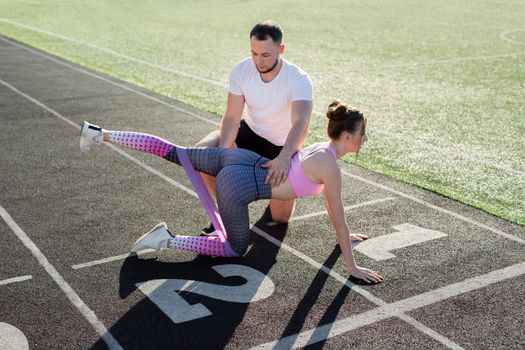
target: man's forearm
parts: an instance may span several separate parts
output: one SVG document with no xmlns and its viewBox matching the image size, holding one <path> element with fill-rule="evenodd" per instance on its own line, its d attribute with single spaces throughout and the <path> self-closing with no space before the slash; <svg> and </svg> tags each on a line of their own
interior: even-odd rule
<svg viewBox="0 0 525 350">
<path fill-rule="evenodd" d="M 288 134 L 287 138 L 283 147 L 280 153 L 280 155 L 286 156 L 290 158 L 300 149 L 306 139 L 309 126 L 309 122 L 304 120 L 298 120 L 292 127 Z"/>
<path fill-rule="evenodd" d="M 233 145 L 237 136 L 238 131 L 239 127 L 239 121 L 235 117 L 224 116 L 221 123 L 220 134 L 219 147 L 227 148 L 231 148 Z"/>
<path fill-rule="evenodd" d="M 292 111 L 291 115 L 292 127 L 288 134 L 282 150 L 279 156 L 291 158 L 302 146 L 307 136 L 311 116 L 313 107 L 312 101 L 304 100 L 306 101 L 296 101 L 292 103 Z"/>
</svg>

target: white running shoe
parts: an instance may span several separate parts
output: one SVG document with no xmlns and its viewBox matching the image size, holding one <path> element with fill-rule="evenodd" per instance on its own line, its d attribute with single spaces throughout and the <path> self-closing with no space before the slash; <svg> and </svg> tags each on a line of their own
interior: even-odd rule
<svg viewBox="0 0 525 350">
<path fill-rule="evenodd" d="M 147 233 L 141 236 L 135 243 L 132 248 L 132 252 L 136 252 L 141 250 L 148 249 L 159 250 L 163 248 L 167 248 L 169 239 L 175 237 L 169 231 L 165 222 L 161 222 L 151 230 Z"/>
<path fill-rule="evenodd" d="M 101 143 L 103 139 L 103 132 L 101 128 L 86 121 L 85 120 L 81 128 L 80 137 L 80 149 L 83 154 L 87 153 L 92 145 L 96 144 L 97 145 Z"/>
</svg>

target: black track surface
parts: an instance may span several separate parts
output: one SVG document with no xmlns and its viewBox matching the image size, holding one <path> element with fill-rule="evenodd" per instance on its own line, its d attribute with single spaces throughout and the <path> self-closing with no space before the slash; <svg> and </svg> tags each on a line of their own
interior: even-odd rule
<svg viewBox="0 0 525 350">
<path fill-rule="evenodd" d="M 298 200 L 294 220 L 287 225 L 272 225 L 264 201 L 250 207 L 253 224 L 252 245 L 245 258 L 231 259 L 213 258 L 172 251 L 153 253 L 86 266 L 77 265 L 126 254 L 136 239 L 162 220 L 178 234 L 196 234 L 208 221 L 196 198 L 106 146 L 98 146 L 86 155 L 79 154 L 79 128 L 64 121 L 63 116 L 78 126 L 85 119 L 109 129 L 149 132 L 183 145 L 191 145 L 217 127 L 218 118 L 168 98 L 97 73 L 0 36 L 0 204 L 124 349 L 245 349 L 288 337 L 301 347 L 299 333 L 318 328 L 319 340 L 307 348 L 348 349 L 412 348 L 524 349 L 525 345 L 525 257 L 525 229 L 442 197 L 344 164 L 344 203 L 349 206 L 375 200 L 383 200 L 346 211 L 351 231 L 366 234 L 373 238 L 394 233 L 394 226 L 406 224 L 443 233 L 447 236 L 391 251 L 396 257 L 380 262 L 356 251 L 358 264 L 378 270 L 386 278 L 383 284 L 352 287 L 343 263 L 330 222 L 325 214 L 300 218 L 324 210 L 322 197 Z M 24 245 L 5 220 L 0 220 L 0 321 L 21 330 L 32 349 L 105 349 L 106 343 Z M 247 281 L 240 276 L 222 277 L 213 267 L 234 264 L 257 270 L 273 282 L 274 289 L 268 297 L 248 303 L 223 301 L 224 293 L 215 292 L 214 297 L 200 294 L 202 284 L 240 287 Z M 327 333 L 378 307 L 461 282 L 471 287 L 467 291 L 409 310 L 401 315 L 378 317 L 332 336 Z M 186 187 L 190 187 L 182 169 L 155 157 L 125 150 L 127 154 Z M 152 280 L 192 280 L 184 291 L 166 290 L 149 299 L 137 286 Z M 502 280 L 480 287 L 465 281 L 501 269 Z M 177 323 L 155 303 L 164 300 L 173 314 L 182 313 L 191 320 Z M 516 277 L 506 278 L 504 267 L 518 266 Z M 342 278 L 330 277 L 314 263 L 325 265 Z M 209 315 L 201 318 L 196 314 L 197 303 L 209 310 Z M 33 277 L 17 283 L 1 283 L 19 276 Z M 284 244 L 280 247 L 265 238 L 266 234 Z M 187 310 L 174 308 L 185 303 Z M 0 341 L 9 344 L 8 334 Z"/>
</svg>

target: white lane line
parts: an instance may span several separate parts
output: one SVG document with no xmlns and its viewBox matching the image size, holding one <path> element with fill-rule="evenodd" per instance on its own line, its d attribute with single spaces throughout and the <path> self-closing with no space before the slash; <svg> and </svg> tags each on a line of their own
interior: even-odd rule
<svg viewBox="0 0 525 350">
<path fill-rule="evenodd" d="M 420 322 L 416 320 L 411 317 L 403 314 L 397 316 L 411 325 L 422 332 L 426 334 L 430 337 L 440 342 L 451 349 L 464 349 L 449 339 L 433 330 Z"/>
<path fill-rule="evenodd" d="M 113 150 L 141 167 L 158 176 L 170 184 L 178 188 L 195 197 L 198 195 L 191 189 L 175 181 L 171 178 L 167 176 L 155 169 L 147 165 L 136 158 L 132 156 L 120 149 L 114 145 L 107 143 L 101 143 L 105 146 L 109 147 Z M 28 95 L 2 80 L 0 78 L 0 83 L 7 87 L 16 93 L 31 101 L 55 116 L 56 117 L 74 127 L 79 130 L 81 129 L 80 125 L 75 123 L 54 110 Z"/>
<path fill-rule="evenodd" d="M 18 94 L 29 100 L 37 105 L 55 116 L 61 120 L 76 128 L 80 130 L 80 126 L 73 122 L 67 118 L 64 117 L 47 106 L 35 99 L 14 87 L 1 79 L 0 80 L 0 84 L 2 84 Z"/>
<path fill-rule="evenodd" d="M 87 262 L 71 266 L 74 269 L 79 269 L 107 263 L 120 260 L 124 260 L 130 257 L 136 256 L 136 253 L 128 253 L 119 255 L 97 260 Z M 387 197 L 385 198 L 379 199 L 345 207 L 345 211 L 365 206 L 384 202 L 389 200 L 393 200 L 393 197 Z M 314 213 L 296 217 L 292 217 L 289 221 L 295 221 L 316 216 L 324 215 L 328 214 L 326 210 L 325 211 Z M 271 222 L 266 225 L 273 226 L 278 224 L 274 222 Z M 268 237 L 270 239 L 276 240 L 274 242 L 280 242 L 269 235 Z M 253 230 L 255 226 L 251 225 L 254 227 L 250 228 Z"/>
<path fill-rule="evenodd" d="M 72 266 L 73 269 L 79 269 L 94 266 L 103 264 L 115 261 L 127 259 L 127 258 L 132 257 L 138 255 L 135 253 L 127 253 L 121 255 L 105 258 L 104 259 L 96 260 L 84 263 L 75 265 Z"/>
<path fill-rule="evenodd" d="M 333 270 L 321 264 L 299 251 L 278 240 L 255 226 L 252 226 L 251 230 L 275 245 L 301 259 L 319 270 L 324 272 L 339 282 L 346 286 L 380 307 L 388 304 L 386 302 L 342 276 Z M 409 316 L 404 314 L 396 315 L 403 320 L 422 332 L 451 349 L 462 349 L 459 345 Z M 317 341 L 325 339 L 330 335 L 324 331 L 318 326 L 313 332 L 317 333 L 317 337 L 325 337 Z M 288 343 L 297 336 L 293 335 L 286 338 Z M 288 347 L 283 346 L 283 349 Z"/>
<path fill-rule="evenodd" d="M 438 206 L 432 204 L 416 197 L 397 190 L 393 189 L 389 187 L 372 181 L 350 173 L 342 169 L 341 172 L 348 176 L 371 185 L 377 187 L 413 201 L 430 208 L 449 215 L 461 220 L 489 231 L 510 240 L 523 244 L 525 244 L 525 240 L 484 224 L 454 212 Z"/>
<path fill-rule="evenodd" d="M 140 258 L 144 255 L 145 255 L 155 251 L 153 250 L 149 249 L 136 253 L 132 252 L 106 258 L 87 262 L 75 265 L 72 266 L 72 268 L 77 270 L 80 269 L 104 264 L 116 261 L 123 260 L 124 260 L 131 257 L 135 257 Z M 250 251 L 251 247 L 249 247 L 247 251 L 247 253 Z"/>
<path fill-rule="evenodd" d="M 395 199 L 392 197 L 387 197 L 369 201 L 368 201 L 357 204 L 346 206 L 343 207 L 344 211 L 346 211 L 358 208 L 372 205 L 389 201 Z M 327 215 L 327 210 L 317 212 L 303 215 L 299 216 L 295 216 L 289 219 L 289 222 L 293 222 L 296 221 L 324 215 Z M 279 224 L 273 221 L 268 223 L 267 222 L 267 226 L 275 226 Z"/>
<path fill-rule="evenodd" d="M 281 249 L 285 250 L 302 260 L 313 266 L 315 268 L 324 272 L 332 277 L 344 285 L 353 290 L 364 297 L 372 302 L 377 305 L 383 305 L 387 303 L 375 296 L 366 290 L 357 285 L 356 285 L 346 278 L 342 276 L 333 270 L 318 262 L 311 258 L 305 254 L 286 244 L 282 242 L 255 226 L 251 226 L 251 230 L 267 240 Z"/>
<path fill-rule="evenodd" d="M 165 175 L 161 172 L 147 165 L 136 158 L 132 156 L 120 149 L 116 146 L 112 144 L 107 143 L 103 143 L 103 145 L 108 146 L 116 152 L 138 165 L 151 173 L 156 175 L 161 178 L 168 183 L 182 190 L 192 196 L 198 198 L 198 195 L 191 189 L 181 184 L 169 177 Z M 80 128 L 79 126 L 76 127 Z"/>
<path fill-rule="evenodd" d="M 86 46 L 107 53 L 116 57 L 122 58 L 167 72 L 176 74 L 183 77 L 200 81 L 205 83 L 227 88 L 227 84 L 182 71 L 177 69 L 167 67 L 154 63 L 133 57 L 129 55 L 117 52 L 111 49 L 97 45 L 87 41 L 79 40 L 31 26 L 8 19 L 4 18 L 0 18 L 0 22 L 6 23 L 17 27 L 32 31 L 76 44 Z"/>
<path fill-rule="evenodd" d="M 9 44 L 25 50 L 48 60 L 67 67 L 73 70 L 120 88 L 161 104 L 172 109 L 182 112 L 188 115 L 217 126 L 220 126 L 220 122 L 209 119 L 201 116 L 186 109 L 174 105 L 153 96 L 149 95 L 120 83 L 116 82 L 93 73 L 84 69 L 78 68 L 71 64 L 64 62 L 20 44 L 4 38 L 0 37 L 0 40 Z"/>
<path fill-rule="evenodd" d="M 24 275 L 26 276 L 22 276 L 8 279 L 0 281 L 0 286 L 3 285 L 20 282 L 32 279 L 33 278 L 32 275 Z"/>
<path fill-rule="evenodd" d="M 525 274 L 525 263 L 520 263 L 482 275 L 449 285 L 424 293 L 388 304 L 385 304 L 371 310 L 309 330 L 283 338 L 279 340 L 254 347 L 253 349 L 287 349 L 304 347 L 317 342 L 346 333 L 361 327 L 392 317 L 398 317 L 422 307 L 428 306 L 465 293 L 470 292 Z M 322 338 L 317 335 L 322 333 Z"/>
<path fill-rule="evenodd" d="M 71 302 L 80 312 L 88 322 L 92 325 L 95 330 L 104 341 L 110 349 L 123 349 L 117 341 L 98 318 L 94 312 L 89 308 L 47 259 L 40 250 L 0 204 L 0 215 L 6 223 L 20 240 L 30 251 L 44 269 L 51 277 Z"/>
<path fill-rule="evenodd" d="M 150 99 L 169 107 L 195 117 L 206 122 L 216 125 L 220 125 L 220 123 L 198 115 L 190 111 L 173 105 L 152 96 L 148 95 L 124 85 L 115 82 L 69 64 L 58 60 L 27 47 L 0 37 L 0 40 L 12 45 L 33 53 L 46 59 L 67 67 L 84 74 L 137 94 L 148 99 Z M 508 239 L 516 241 L 520 243 L 525 243 L 525 240 L 511 235 L 478 222 L 474 220 L 452 212 L 440 207 L 431 204 L 425 201 L 404 193 L 374 182 L 349 173 L 345 171 L 342 171 L 343 174 L 357 179 L 399 195 L 433 209 L 449 214 L 461 220 L 468 222 L 502 236 Z"/>
</svg>

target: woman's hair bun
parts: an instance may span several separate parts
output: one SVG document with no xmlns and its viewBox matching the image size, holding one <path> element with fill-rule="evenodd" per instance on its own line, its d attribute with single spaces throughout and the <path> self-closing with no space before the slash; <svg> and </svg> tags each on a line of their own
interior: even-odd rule
<svg viewBox="0 0 525 350">
<path fill-rule="evenodd" d="M 328 107 L 330 108 L 332 107 L 336 107 L 336 106 L 341 104 L 341 101 L 337 99 L 334 99 L 329 105 Z"/>
<path fill-rule="evenodd" d="M 336 121 L 344 119 L 348 109 L 347 106 L 340 101 L 336 99 L 337 100 L 334 100 L 329 104 L 328 109 L 326 113 L 327 118 L 331 120 Z"/>
</svg>

